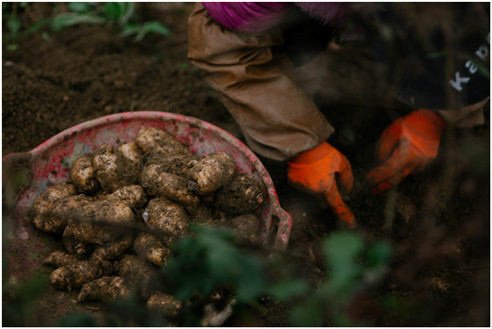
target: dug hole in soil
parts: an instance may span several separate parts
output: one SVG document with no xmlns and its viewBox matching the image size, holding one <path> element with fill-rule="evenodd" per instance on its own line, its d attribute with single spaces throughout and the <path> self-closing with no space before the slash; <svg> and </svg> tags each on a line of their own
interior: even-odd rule
<svg viewBox="0 0 492 329">
<path fill-rule="evenodd" d="M 348 312 L 353 319 L 381 326 L 489 326 L 489 296 L 489 227 L 490 195 L 489 178 L 489 111 L 487 107 L 485 126 L 446 132 L 436 161 L 423 173 L 409 177 L 394 191 L 377 195 L 360 190 L 346 202 L 358 218 L 358 229 L 369 241 L 380 238 L 391 239 L 395 251 L 390 270 L 382 287 L 353 301 Z M 172 39 L 150 35 L 140 42 L 118 37 L 114 30 L 104 26 L 75 26 L 58 33 L 51 33 L 47 41 L 39 31 L 19 41 L 17 50 L 11 51 L 3 47 L 2 69 L 3 141 L 2 155 L 30 150 L 56 134 L 79 123 L 112 113 L 135 111 L 164 111 L 195 117 L 221 127 L 244 142 L 239 127 L 218 99 L 216 93 L 204 82 L 200 71 L 187 62 L 187 16 L 194 5 L 187 3 L 162 6 L 147 13 L 169 27 L 173 34 Z M 288 251 L 300 260 L 292 270 L 294 276 L 316 282 L 324 278 L 322 257 L 319 252 L 319 241 L 333 232 L 344 230 L 323 201 L 293 188 L 287 182 L 285 164 L 261 158 L 277 189 L 281 206 L 292 215 L 294 221 Z M 330 139 L 350 160 L 358 183 L 373 164 L 374 145 L 381 132 L 393 119 L 375 100 L 372 89 L 362 87 L 348 92 L 348 97 L 338 97 L 335 105 L 319 100 L 320 107 L 344 108 L 328 119 L 337 130 Z M 84 310 L 98 316 L 100 310 L 69 302 L 75 295 L 51 289 L 32 305 L 32 317 L 26 322 L 11 322 L 3 325 L 52 326 L 63 316 L 59 307 L 68 301 L 70 311 Z M 251 314 L 234 315 L 224 324 L 228 326 L 287 326 L 288 308 L 268 300 L 261 300 L 264 311 L 250 310 Z M 383 305 L 382 295 L 396 297 L 407 302 L 408 310 L 404 313 Z M 15 275 L 4 268 L 3 283 Z M 8 216 L 4 197 L 4 220 Z M 391 108 L 392 104 L 385 101 L 385 108 Z M 344 73 L 343 81 L 352 75 Z"/>
</svg>

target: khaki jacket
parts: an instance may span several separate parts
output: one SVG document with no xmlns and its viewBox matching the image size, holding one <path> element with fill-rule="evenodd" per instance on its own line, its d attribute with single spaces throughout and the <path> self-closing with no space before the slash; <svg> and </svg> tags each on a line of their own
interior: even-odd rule
<svg viewBox="0 0 492 329">
<path fill-rule="evenodd" d="M 303 88 L 301 81 L 291 61 L 281 53 L 271 50 L 284 44 L 281 29 L 273 28 L 266 33 L 256 34 L 230 30 L 221 26 L 210 16 L 202 5 L 197 3 L 188 20 L 188 59 L 203 71 L 205 80 L 218 94 L 220 99 L 239 125 L 250 148 L 259 155 L 275 160 L 284 161 L 315 147 L 327 140 L 334 130 L 308 93 L 309 89 Z M 467 127 L 484 123 L 483 107 L 487 100 L 483 104 L 458 111 L 439 111 L 447 122 L 462 127 Z"/>
</svg>

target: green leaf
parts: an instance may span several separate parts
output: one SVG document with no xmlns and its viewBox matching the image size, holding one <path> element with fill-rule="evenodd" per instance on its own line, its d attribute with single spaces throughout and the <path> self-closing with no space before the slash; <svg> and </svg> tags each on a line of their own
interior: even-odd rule
<svg viewBox="0 0 492 329">
<path fill-rule="evenodd" d="M 96 327 L 97 325 L 95 319 L 91 317 L 88 313 L 84 312 L 80 312 L 76 313 L 69 314 L 60 319 L 56 326 L 63 327 Z"/>
<path fill-rule="evenodd" d="M 43 32 L 41 35 L 42 39 L 46 41 L 47 41 L 51 40 L 51 36 L 46 32 Z"/>
<path fill-rule="evenodd" d="M 391 259 L 393 250 L 392 245 L 387 241 L 377 241 L 372 244 L 369 248 L 367 252 L 366 259 L 367 265 L 370 267 L 376 267 L 388 265 L 388 263 Z"/>
<path fill-rule="evenodd" d="M 92 7 L 91 3 L 85 2 L 69 2 L 68 5 L 69 10 L 72 12 L 84 14 L 88 14 L 92 9 Z"/>
<path fill-rule="evenodd" d="M 49 279 L 47 275 L 39 273 L 34 273 L 34 274 L 17 286 L 14 287 L 15 293 L 19 298 L 21 302 L 21 304 L 25 304 L 31 302 L 44 292 L 48 288 L 49 284 Z"/>
<path fill-rule="evenodd" d="M 18 48 L 18 44 L 8 44 L 6 47 L 7 50 L 10 51 L 16 51 Z"/>
<path fill-rule="evenodd" d="M 139 25 L 135 24 L 127 24 L 123 29 L 121 33 L 120 34 L 121 37 L 126 37 L 130 35 L 136 34 L 140 31 L 141 27 Z"/>
<path fill-rule="evenodd" d="M 305 302 L 295 306 L 290 315 L 290 320 L 294 326 L 309 327 L 319 327 L 323 325 L 323 321 L 324 309 L 323 304 L 319 300 L 315 299 L 310 299 Z"/>
<path fill-rule="evenodd" d="M 186 63 L 181 63 L 178 65 L 178 69 L 181 70 L 185 70 L 189 68 L 189 63 L 184 62 Z"/>
<path fill-rule="evenodd" d="M 159 34 L 166 37 L 170 37 L 171 36 L 171 32 L 170 31 L 167 27 L 160 23 L 156 21 L 149 21 L 151 22 L 146 22 L 140 29 L 135 37 L 136 41 L 141 41 L 146 35 L 150 33 L 154 33 Z"/>
<path fill-rule="evenodd" d="M 125 3 L 115 2 L 106 2 L 104 6 L 104 10 L 105 16 L 108 21 L 117 22 L 123 15 Z"/>
<path fill-rule="evenodd" d="M 22 24 L 20 20 L 17 16 L 11 15 L 7 18 L 6 25 L 10 33 L 13 37 L 15 37 L 19 34 L 18 33 L 22 26 Z"/>
<path fill-rule="evenodd" d="M 51 29 L 58 32 L 62 30 L 67 27 L 80 24 L 100 24 L 104 23 L 104 19 L 97 17 L 89 15 L 74 13 L 62 13 L 54 18 L 51 22 Z"/>
<path fill-rule="evenodd" d="M 333 234 L 323 241 L 323 251 L 328 263 L 333 270 L 345 266 L 356 258 L 362 250 L 363 246 L 363 241 L 361 237 L 352 232 L 342 232 Z"/>
<path fill-rule="evenodd" d="M 309 292 L 309 286 L 306 281 L 296 280 L 285 280 L 276 283 L 269 289 L 269 293 L 275 298 L 280 301 L 287 301 L 304 296 Z"/>
<path fill-rule="evenodd" d="M 267 286 L 261 262 L 252 255 L 244 254 L 239 254 L 240 260 L 239 275 L 233 274 L 231 278 L 235 281 L 237 301 L 240 303 L 254 303 L 257 298 L 265 291 Z"/>
<path fill-rule="evenodd" d="M 432 59 L 436 59 L 447 56 L 449 52 L 446 50 L 440 50 L 442 51 L 438 51 L 430 53 L 427 54 L 426 57 Z"/>
<path fill-rule="evenodd" d="M 133 17 L 135 10 L 135 3 L 133 2 L 124 3 L 126 4 L 126 6 L 120 18 L 119 23 L 122 26 L 126 26 L 129 22 L 132 17 Z"/>
<path fill-rule="evenodd" d="M 49 24 L 49 21 L 45 19 L 41 20 L 40 20 L 30 26 L 23 31 L 23 34 L 29 34 L 37 31 L 42 28 L 48 24 Z"/>
</svg>

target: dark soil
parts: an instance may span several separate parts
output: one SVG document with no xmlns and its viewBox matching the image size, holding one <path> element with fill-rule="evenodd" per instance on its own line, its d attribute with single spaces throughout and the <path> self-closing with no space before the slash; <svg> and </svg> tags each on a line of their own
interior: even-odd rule
<svg viewBox="0 0 492 329">
<path fill-rule="evenodd" d="M 359 187 L 347 202 L 359 221 L 359 231 L 370 241 L 380 238 L 389 238 L 396 249 L 390 273 L 380 286 L 354 299 L 346 313 L 353 319 L 379 326 L 489 326 L 490 297 L 490 236 L 489 109 L 485 126 L 446 132 L 438 158 L 425 172 L 408 178 L 394 191 L 374 196 Z M 29 151 L 57 133 L 82 122 L 113 113 L 144 110 L 172 112 L 196 117 L 218 126 L 244 141 L 239 127 L 202 78 L 201 72 L 187 62 L 187 36 L 186 19 L 193 5 L 175 3 L 144 9 L 148 18 L 157 18 L 170 28 L 173 34 L 172 39 L 150 35 L 140 42 L 119 37 L 113 28 L 106 26 L 75 26 L 58 33 L 49 32 L 49 39 L 39 31 L 19 40 L 17 50 L 7 50 L 3 44 L 2 70 L 3 144 L 2 155 Z M 282 207 L 292 215 L 294 223 L 289 243 L 289 252 L 299 261 L 289 270 L 294 275 L 316 282 L 322 278 L 323 261 L 318 249 L 318 241 L 332 232 L 343 229 L 323 201 L 294 189 L 287 182 L 285 164 L 261 159 L 274 181 Z M 360 181 L 366 171 L 373 163 L 374 144 L 382 130 L 394 119 L 391 111 L 393 104 L 383 97 L 379 97 L 369 88 L 347 90 L 347 96 L 337 98 L 337 105 L 345 109 L 328 118 L 338 131 L 330 139 L 351 161 L 356 179 Z M 15 318 L 3 325 L 51 326 L 67 312 L 79 309 L 69 292 L 56 292 L 50 287 L 43 305 L 34 307 L 35 316 L 27 323 Z M 289 309 L 268 299 L 260 301 L 261 310 L 248 310 L 227 320 L 227 326 L 285 326 Z M 46 4 L 39 3 L 38 12 L 50 11 Z M 403 308 L 398 308 L 390 302 L 396 299 L 405 304 Z M 97 307 L 91 304 L 84 309 L 97 313 Z M 320 99 L 320 107 L 334 106 Z M 4 269 L 4 284 L 11 275 Z M 344 71 L 344 83 L 351 75 Z M 384 105 L 377 105 L 377 100 L 384 100 Z"/>
</svg>

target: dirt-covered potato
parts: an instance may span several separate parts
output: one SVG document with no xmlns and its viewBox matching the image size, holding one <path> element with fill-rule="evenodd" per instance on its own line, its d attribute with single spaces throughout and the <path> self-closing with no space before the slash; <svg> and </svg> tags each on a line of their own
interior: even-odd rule
<svg viewBox="0 0 492 329">
<path fill-rule="evenodd" d="M 72 291 L 72 289 L 81 287 L 84 284 L 105 275 L 111 275 L 113 271 L 113 267 L 111 263 L 106 261 L 101 262 L 83 261 L 79 261 L 79 262 L 57 268 L 50 275 L 50 281 L 52 285 L 60 289 Z"/>
<path fill-rule="evenodd" d="M 162 196 L 184 205 L 191 210 L 195 209 L 199 203 L 199 197 L 191 192 L 188 188 L 189 180 L 185 178 L 162 170 L 161 166 L 156 164 L 152 164 L 145 167 L 142 171 L 140 179 L 141 184 L 150 195 L 158 196 Z"/>
<path fill-rule="evenodd" d="M 137 134 L 135 141 L 138 146 L 144 153 L 153 152 L 159 152 L 163 153 L 168 156 L 178 154 L 186 154 L 190 153 L 186 145 L 183 144 L 174 138 L 171 134 L 164 130 L 156 127 L 143 127 Z"/>
<path fill-rule="evenodd" d="M 226 226 L 236 233 L 239 241 L 245 240 L 254 243 L 260 243 L 260 232 L 261 224 L 260 220 L 256 215 L 252 214 L 243 214 L 228 220 Z"/>
<path fill-rule="evenodd" d="M 144 206 L 147 202 L 147 197 L 145 192 L 141 185 L 128 185 L 120 188 L 105 197 L 106 200 L 118 200 L 123 202 L 132 208 L 140 208 Z"/>
<path fill-rule="evenodd" d="M 182 307 L 182 303 L 178 300 L 177 300 L 171 295 L 163 293 L 154 294 L 147 300 L 146 307 L 153 310 L 163 313 L 165 316 L 173 318 L 177 316 Z"/>
<path fill-rule="evenodd" d="M 215 198 L 215 206 L 220 210 L 230 214 L 235 215 L 253 212 L 261 206 L 265 199 L 265 192 L 259 181 L 254 177 L 245 173 L 238 173 L 232 180 L 232 181 L 217 192 Z"/>
<path fill-rule="evenodd" d="M 189 224 L 189 219 L 187 214 L 183 208 L 178 204 L 165 198 L 153 198 L 148 204 L 145 212 L 148 218 L 146 222 L 147 226 L 153 230 L 155 230 L 157 235 L 162 236 L 161 240 L 168 244 L 176 238 L 182 237 L 187 233 Z"/>
<path fill-rule="evenodd" d="M 95 175 L 95 171 L 92 165 L 92 154 L 84 154 L 76 160 L 69 173 L 70 177 L 70 181 L 74 184 L 80 194 L 81 193 L 88 195 L 93 195 L 100 189 L 100 185 Z"/>
<path fill-rule="evenodd" d="M 158 152 L 151 152 L 147 153 L 143 159 L 144 166 L 148 166 L 154 164 L 160 165 L 160 171 L 164 171 L 181 176 L 187 177 L 187 171 L 191 168 L 199 161 L 201 157 L 197 155 L 193 154 L 181 154 L 170 156 L 165 155 L 164 153 Z"/>
<path fill-rule="evenodd" d="M 93 244 L 78 240 L 66 233 L 67 229 L 65 229 L 62 235 L 62 242 L 65 249 L 70 254 L 74 255 L 80 259 L 87 259 L 87 256 L 91 254 L 96 246 Z"/>
<path fill-rule="evenodd" d="M 103 189 L 111 192 L 123 186 L 134 184 L 138 181 L 138 165 L 123 156 L 114 146 L 105 144 L 96 149 L 93 153 L 92 164 L 95 171 L 95 177 Z"/>
<path fill-rule="evenodd" d="M 78 296 L 78 301 L 97 300 L 113 300 L 119 297 L 124 297 L 129 296 L 131 291 L 122 277 L 116 276 L 104 276 L 84 284 L 82 287 Z"/>
<path fill-rule="evenodd" d="M 189 184 L 189 189 L 201 195 L 215 191 L 229 183 L 232 179 L 236 172 L 236 164 L 234 158 L 225 152 L 216 152 L 208 155 L 199 160 L 198 163 L 188 170 L 188 176 L 191 180 Z"/>
<path fill-rule="evenodd" d="M 223 219 L 215 214 L 220 215 L 222 214 L 215 212 L 212 208 L 207 205 L 203 203 L 200 203 L 198 207 L 194 213 L 190 215 L 190 222 L 194 222 L 204 224 L 211 225 L 215 225 L 218 220 L 220 222 L 221 219 Z"/>
<path fill-rule="evenodd" d="M 97 246 L 91 255 L 89 259 L 96 261 L 108 260 L 110 261 L 115 259 L 126 252 L 130 248 L 132 244 L 134 239 L 132 233 L 128 233 L 116 241 L 106 243 L 102 245 Z"/>
<path fill-rule="evenodd" d="M 57 233 L 62 233 L 64 230 L 68 222 L 68 220 L 76 209 L 85 205 L 91 202 L 90 198 L 84 195 L 72 195 L 67 197 L 60 199 L 54 201 L 50 210 L 43 216 L 44 220 L 42 224 L 40 223 L 37 225 L 42 225 L 43 229 L 42 230 L 46 232 Z"/>
<path fill-rule="evenodd" d="M 43 260 L 43 265 L 51 266 L 57 268 L 68 265 L 73 264 L 79 261 L 77 257 L 73 255 L 61 250 L 58 250 L 53 252 L 49 255 Z"/>
<path fill-rule="evenodd" d="M 31 208 L 29 212 L 29 216 L 31 219 L 31 221 L 36 228 L 42 231 L 48 232 L 52 232 L 53 230 L 50 224 L 46 224 L 46 216 L 50 211 L 55 201 L 73 195 L 77 193 L 75 186 L 73 184 L 66 181 L 62 181 L 52 186 L 42 193 L 35 199 Z"/>
<path fill-rule="evenodd" d="M 134 224 L 134 215 L 131 208 L 121 201 L 115 200 L 103 200 L 99 201 L 95 201 L 77 209 L 73 213 L 63 234 L 64 238 L 101 245 L 108 242 L 114 241 L 127 231 L 129 227 Z"/>
<path fill-rule="evenodd" d="M 129 254 L 122 258 L 118 265 L 118 275 L 127 280 L 128 285 L 140 293 L 144 298 L 148 298 L 154 290 L 158 290 L 159 286 L 159 282 L 156 278 L 157 274 L 157 268 L 136 255 Z"/>
<path fill-rule="evenodd" d="M 137 255 L 146 259 L 150 262 L 159 267 L 164 265 L 170 252 L 169 248 L 163 245 L 160 239 L 151 234 L 143 232 L 138 234 L 134 242 L 134 248 Z"/>
<path fill-rule="evenodd" d="M 118 147 L 118 151 L 121 152 L 122 156 L 129 160 L 135 164 L 139 164 L 143 156 L 143 154 L 141 150 L 135 142 L 130 142 L 122 144 Z"/>
</svg>

